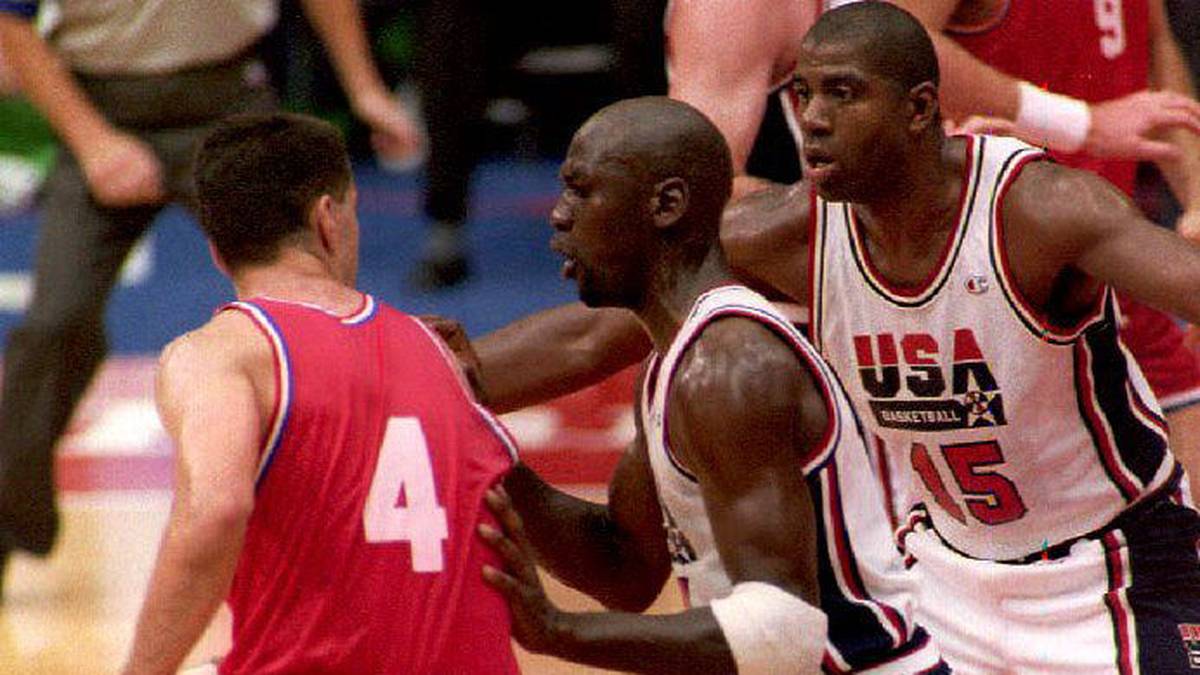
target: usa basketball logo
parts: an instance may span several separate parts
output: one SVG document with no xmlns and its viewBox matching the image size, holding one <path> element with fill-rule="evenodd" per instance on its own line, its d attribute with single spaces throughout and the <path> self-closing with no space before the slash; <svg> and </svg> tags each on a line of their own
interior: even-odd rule
<svg viewBox="0 0 1200 675">
<path fill-rule="evenodd" d="M 965 282 L 966 289 L 970 294 L 979 295 L 986 293 L 989 288 L 989 281 L 983 274 L 972 274 Z"/>
<path fill-rule="evenodd" d="M 1190 667 L 1193 669 L 1200 669 L 1200 624 L 1179 624 L 1178 626 L 1183 643 L 1188 655 Z"/>
<path fill-rule="evenodd" d="M 870 398 L 869 406 L 878 423 L 883 427 L 924 431 L 1003 426 L 1007 423 L 1000 387 L 972 329 L 960 328 L 947 340 L 940 341 L 931 335 L 922 333 L 896 335 L 889 333 L 874 335 L 855 335 L 853 339 L 860 383 Z"/>
</svg>

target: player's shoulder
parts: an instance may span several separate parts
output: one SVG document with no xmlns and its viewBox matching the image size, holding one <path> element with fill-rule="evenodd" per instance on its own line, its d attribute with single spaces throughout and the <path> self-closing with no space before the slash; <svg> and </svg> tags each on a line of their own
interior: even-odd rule
<svg viewBox="0 0 1200 675">
<path fill-rule="evenodd" d="M 205 324 L 174 339 L 164 348 L 159 358 L 159 372 L 168 376 L 188 376 L 199 372 L 250 366 L 259 361 L 272 359 L 271 346 L 251 318 L 243 313 L 234 311 L 220 311 Z"/>
<path fill-rule="evenodd" d="M 1086 223 L 1093 215 L 1102 215 L 1123 207 L 1127 202 L 1122 192 L 1103 178 L 1091 172 L 1062 165 L 1048 159 L 1044 161 L 1030 161 L 1023 166 L 1005 193 L 1003 205 L 1003 217 L 1021 228 L 1037 231 L 1056 228 L 1074 223 Z"/>
<path fill-rule="evenodd" d="M 799 382 L 802 368 L 794 347 L 775 329 L 758 320 L 740 316 L 725 316 L 708 324 L 681 355 L 672 384 L 673 397 L 685 404 L 719 408 L 735 403 L 742 404 L 755 400 L 766 401 L 781 396 L 790 396 Z"/>
<path fill-rule="evenodd" d="M 673 44 L 694 48 L 695 53 L 715 54 L 722 51 L 730 53 L 759 52 L 765 54 L 783 53 L 797 42 L 795 36 L 804 34 L 807 26 L 806 0 L 774 0 L 770 2 L 758 0 L 682 0 L 671 3 L 666 16 L 665 28 Z"/>
</svg>

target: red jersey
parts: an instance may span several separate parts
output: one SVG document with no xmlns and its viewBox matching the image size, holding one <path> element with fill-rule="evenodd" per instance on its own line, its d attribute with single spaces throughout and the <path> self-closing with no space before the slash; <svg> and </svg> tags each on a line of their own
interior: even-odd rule
<svg viewBox="0 0 1200 675">
<path fill-rule="evenodd" d="M 982 61 L 1009 75 L 1028 81 L 1056 93 L 1064 94 L 1092 103 L 1118 98 L 1148 88 L 1150 63 L 1149 10 L 1147 0 L 1009 0 L 1005 13 L 990 24 L 973 28 L 949 26 L 948 33 L 964 48 Z M 1093 171 L 1105 177 L 1127 193 L 1132 194 L 1135 182 L 1136 162 L 1124 160 L 1101 159 L 1079 154 L 1056 154 L 1056 158 L 1068 165 Z"/>
<path fill-rule="evenodd" d="M 261 457 L 255 503 L 228 598 L 233 613 L 233 646 L 220 665 L 220 673 L 517 673 L 506 603 L 481 577 L 482 564 L 501 564 L 475 533 L 477 524 L 491 518 L 482 500 L 485 491 L 513 464 L 513 445 L 499 424 L 472 400 L 445 346 L 417 321 L 365 295 L 362 309 L 349 317 L 334 316 L 316 307 L 266 299 L 233 303 L 226 308 L 249 315 L 271 343 L 276 357 L 276 408 Z"/>
</svg>

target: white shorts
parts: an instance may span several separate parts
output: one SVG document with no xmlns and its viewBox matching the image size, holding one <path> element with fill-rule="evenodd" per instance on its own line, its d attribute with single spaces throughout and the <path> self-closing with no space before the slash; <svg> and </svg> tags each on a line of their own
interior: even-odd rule
<svg viewBox="0 0 1200 675">
<path fill-rule="evenodd" d="M 1007 673 L 1200 675 L 1200 513 L 1162 498 L 1140 509 L 1136 518 L 1118 518 L 1120 526 L 1074 542 L 1056 559 L 1020 564 L 973 559 L 951 550 L 927 525 L 919 525 L 902 541 L 915 562 L 918 583 L 916 619 L 930 632 L 955 673 Z"/>
</svg>

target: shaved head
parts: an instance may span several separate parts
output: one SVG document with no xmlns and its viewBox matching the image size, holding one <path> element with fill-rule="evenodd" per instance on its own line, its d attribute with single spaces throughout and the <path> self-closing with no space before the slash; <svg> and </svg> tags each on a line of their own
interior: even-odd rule
<svg viewBox="0 0 1200 675">
<path fill-rule="evenodd" d="M 690 211 L 700 219 L 717 221 L 731 193 L 733 172 L 731 154 L 723 135 L 702 113 L 686 103 L 664 97 L 642 97 L 619 102 L 604 108 L 589 119 L 576 135 L 575 143 L 585 142 L 601 163 L 617 164 L 632 172 L 649 186 L 671 177 L 683 178 L 689 189 Z"/>
<path fill-rule="evenodd" d="M 850 47 L 863 58 L 863 65 L 876 75 L 892 81 L 907 90 L 925 82 L 939 83 L 939 71 L 936 53 L 931 39 L 919 21 L 906 11 L 887 2 L 877 1 L 864 1 L 842 6 L 824 13 L 805 36 L 804 44 L 809 50 L 829 43 Z"/>
</svg>

